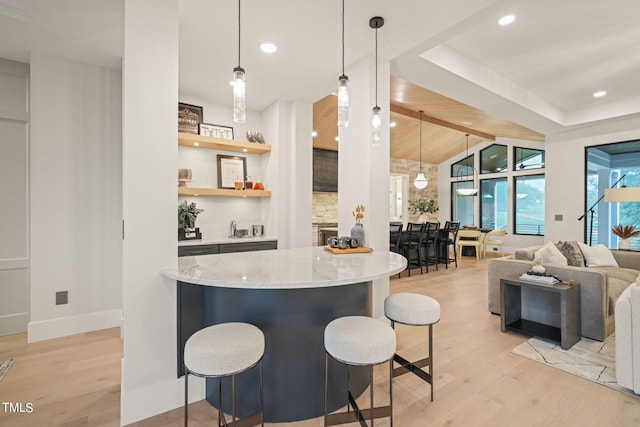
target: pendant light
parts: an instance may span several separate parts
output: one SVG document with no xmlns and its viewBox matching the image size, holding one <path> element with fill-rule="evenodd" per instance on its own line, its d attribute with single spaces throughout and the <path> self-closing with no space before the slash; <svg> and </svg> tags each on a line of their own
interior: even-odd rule
<svg viewBox="0 0 640 427">
<path fill-rule="evenodd" d="M 419 115 L 420 113 L 419 120 L 420 120 L 419 127 L 420 131 L 419 132 L 420 154 L 419 152 L 420 160 L 419 172 L 414 181 L 414 186 L 418 189 L 424 189 L 428 184 L 428 180 L 424 174 L 422 170 L 422 125 L 423 119 L 422 121 L 422 116 L 424 112 L 423 110 L 419 110 Z"/>
<path fill-rule="evenodd" d="M 349 101 L 348 84 L 349 78 L 345 75 L 344 66 L 344 53 L 345 49 L 344 36 L 344 21 L 345 11 L 344 0 L 342 0 L 342 75 L 339 76 L 338 91 L 337 90 L 338 98 L 338 127 L 349 127 Z"/>
<path fill-rule="evenodd" d="M 240 4 L 241 0 L 238 0 L 238 66 L 233 69 L 233 78 L 231 82 L 233 89 L 233 118 L 235 123 L 244 123 L 246 120 L 246 108 L 245 79 L 245 70 L 241 67 L 240 62 L 241 45 L 240 40 L 241 33 Z"/>
<path fill-rule="evenodd" d="M 473 188 L 458 188 L 456 191 L 457 195 L 462 196 L 476 196 L 478 193 L 478 189 L 476 185 L 476 177 L 475 179 L 476 174 L 476 170 L 474 166 L 472 166 L 473 172 L 472 171 L 473 183 Z M 466 137 L 466 157 L 465 159 L 469 157 L 468 148 L 468 143 L 469 135 L 467 132 Z"/>
<path fill-rule="evenodd" d="M 384 25 L 384 19 L 378 16 L 370 19 L 369 24 L 371 28 L 375 29 L 375 105 L 372 110 L 371 131 L 371 141 L 373 145 L 379 145 L 381 141 L 381 109 L 378 105 L 378 100 L 377 96 L 378 92 L 378 29 Z"/>
</svg>

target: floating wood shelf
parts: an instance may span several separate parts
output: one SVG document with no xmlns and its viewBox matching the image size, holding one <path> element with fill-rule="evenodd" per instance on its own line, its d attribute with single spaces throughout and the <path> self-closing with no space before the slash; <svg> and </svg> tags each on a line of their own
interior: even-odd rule
<svg viewBox="0 0 640 427">
<path fill-rule="evenodd" d="M 271 197 L 271 191 L 261 190 L 241 190 L 229 189 L 207 188 L 178 187 L 178 195 L 185 196 L 197 196 L 220 197 L 235 197 L 258 198 L 262 198 Z"/>
<path fill-rule="evenodd" d="M 178 134 L 178 144 L 182 146 L 222 150 L 242 153 L 257 154 L 263 154 L 271 152 L 271 145 L 250 142 L 230 140 L 180 132 Z"/>
</svg>

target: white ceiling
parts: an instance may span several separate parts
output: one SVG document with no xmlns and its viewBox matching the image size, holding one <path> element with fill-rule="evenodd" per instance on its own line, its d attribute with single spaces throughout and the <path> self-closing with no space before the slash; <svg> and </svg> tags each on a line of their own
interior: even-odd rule
<svg viewBox="0 0 640 427">
<path fill-rule="evenodd" d="M 385 18 L 385 26 L 379 30 L 379 56 L 391 60 L 392 74 L 431 90 L 546 134 L 572 126 L 609 118 L 640 113 L 640 0 L 451 0 L 444 2 L 437 0 L 346 0 L 345 59 L 347 66 L 373 51 L 374 31 L 368 25 L 369 18 L 378 15 Z M 340 20 L 341 0 L 244 0 L 242 4 L 242 66 L 247 70 L 247 106 L 258 111 L 278 99 L 304 99 L 315 101 L 334 90 L 341 67 Z M 29 63 L 29 53 L 35 51 L 102 66 L 119 67 L 123 43 L 124 0 L 0 0 L 0 57 Z M 180 0 L 180 93 L 227 104 L 231 101 L 230 77 L 237 62 L 237 2 L 230 0 Z M 516 21 L 510 27 L 499 27 L 495 21 L 506 13 L 516 14 Z M 266 41 L 275 43 L 279 50 L 273 55 L 262 54 L 258 44 Z M 593 99 L 592 92 L 606 89 L 606 98 Z"/>
</svg>

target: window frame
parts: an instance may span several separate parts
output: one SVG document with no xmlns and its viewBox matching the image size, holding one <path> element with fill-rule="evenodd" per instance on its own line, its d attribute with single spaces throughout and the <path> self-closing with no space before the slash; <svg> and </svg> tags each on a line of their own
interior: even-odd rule
<svg viewBox="0 0 640 427">
<path fill-rule="evenodd" d="M 536 177 L 542 177 L 545 181 L 545 210 L 546 208 L 546 175 L 543 171 L 543 173 L 535 173 L 529 174 L 517 175 L 513 177 L 512 201 L 512 209 L 513 231 L 513 235 L 532 236 L 538 236 L 543 237 L 545 236 L 544 232 L 546 227 L 546 225 L 543 218 L 543 230 L 542 234 L 536 233 L 523 233 L 517 231 L 518 227 L 517 214 L 517 185 L 518 179 L 524 179 Z"/>
</svg>

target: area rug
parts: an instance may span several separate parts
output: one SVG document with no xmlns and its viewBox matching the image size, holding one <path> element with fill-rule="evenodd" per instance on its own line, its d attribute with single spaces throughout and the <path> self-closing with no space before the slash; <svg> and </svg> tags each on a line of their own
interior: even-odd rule
<svg viewBox="0 0 640 427">
<path fill-rule="evenodd" d="M 546 365 L 586 379 L 635 397 L 640 398 L 630 390 L 619 386 L 616 381 L 615 364 L 615 333 L 608 336 L 604 342 L 583 338 L 568 350 L 563 350 L 557 341 L 549 341 L 538 337 L 534 337 L 514 348 L 511 352 Z"/>
<path fill-rule="evenodd" d="M 11 358 L 6 360 L 0 361 L 0 380 L 1 382 L 6 373 L 12 365 L 15 359 Z"/>
</svg>

